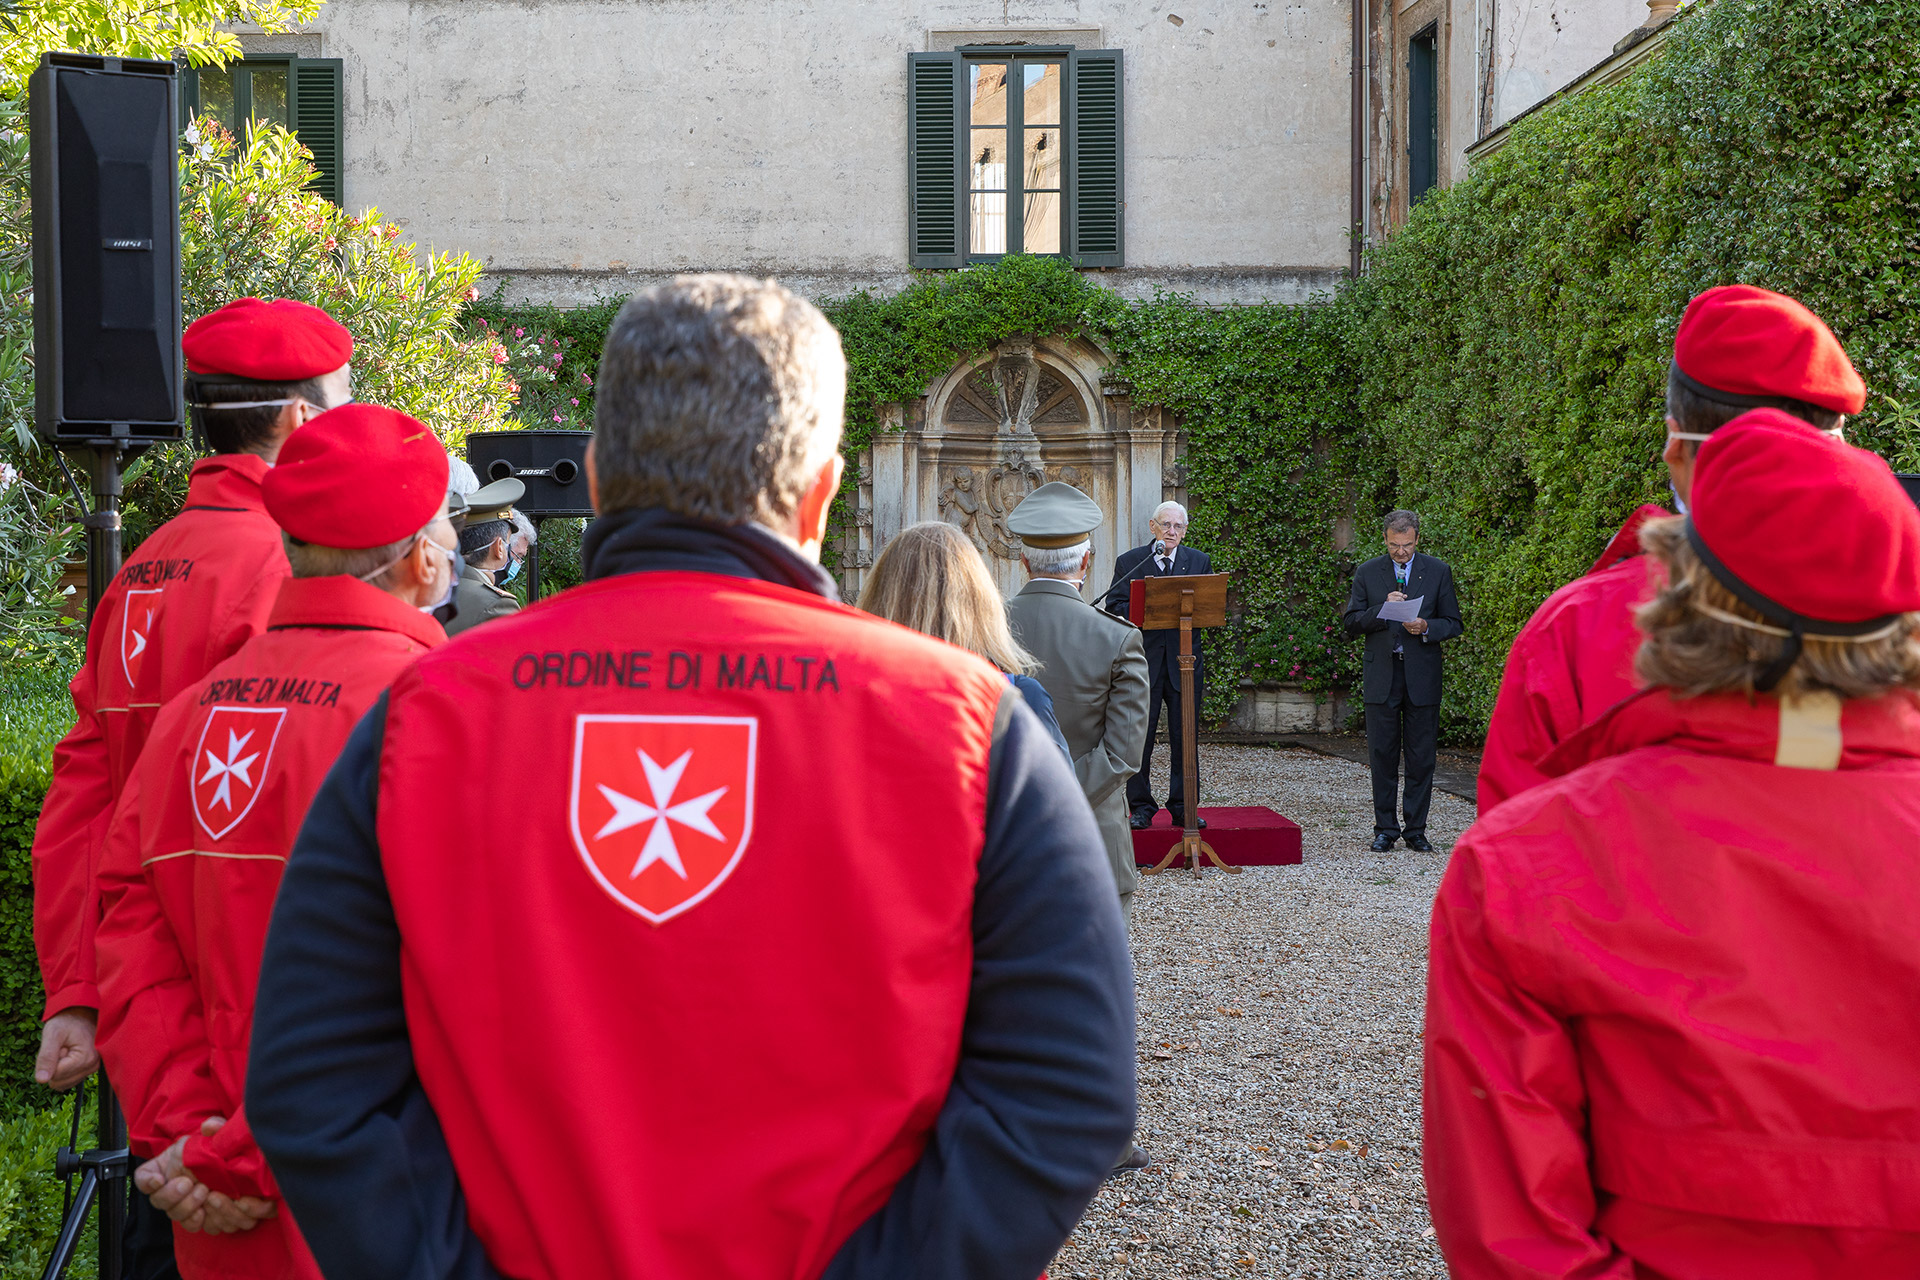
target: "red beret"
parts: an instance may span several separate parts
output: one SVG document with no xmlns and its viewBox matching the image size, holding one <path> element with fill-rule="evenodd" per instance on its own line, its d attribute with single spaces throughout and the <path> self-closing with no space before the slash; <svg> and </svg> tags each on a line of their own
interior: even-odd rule
<svg viewBox="0 0 1920 1280">
<path fill-rule="evenodd" d="M 374 404 L 349 403 L 317 415 L 290 434 L 262 484 L 266 509 L 288 534 L 303 542 L 341 549 L 366 549 L 395 543 L 423 529 L 445 507 L 450 467 L 447 453 L 430 428 L 403 413 Z"/>
<path fill-rule="evenodd" d="M 1920 610 L 1920 513 L 1880 456 L 1849 445 L 1777 409 L 1757 409 L 1715 431 L 1696 457 L 1691 486 L 1691 518 L 1697 542 L 1752 591 L 1802 617 L 1837 623 L 1860 623 L 1888 615 Z"/>
<path fill-rule="evenodd" d="M 297 382 L 331 373 L 350 362 L 354 343 L 348 331 L 321 308 L 293 300 L 264 301 L 247 296 L 198 318 L 184 331 L 182 346 L 191 374 L 224 374 L 252 381 L 279 383 Z"/>
<path fill-rule="evenodd" d="M 1675 338 L 1674 365 L 1696 388 L 1739 403 L 1748 398 L 1792 398 L 1845 414 L 1858 413 L 1865 404 L 1866 388 L 1835 335 L 1815 314 L 1794 299 L 1753 286 L 1733 285 L 1711 288 L 1691 300 Z"/>
</svg>

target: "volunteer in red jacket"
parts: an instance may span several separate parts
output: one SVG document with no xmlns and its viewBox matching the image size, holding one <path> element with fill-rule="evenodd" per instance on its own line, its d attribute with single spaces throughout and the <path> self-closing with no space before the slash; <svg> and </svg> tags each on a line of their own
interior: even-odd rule
<svg viewBox="0 0 1920 1280">
<path fill-rule="evenodd" d="M 85 662 L 71 686 L 78 722 L 55 752 L 53 775 L 33 844 L 35 938 L 47 999 L 36 1079 L 65 1090 L 94 1070 L 97 997 L 93 948 L 99 907 L 94 876 L 110 813 L 159 708 L 262 630 L 288 568 L 278 529 L 263 509 L 259 487 L 288 435 L 306 420 L 350 397 L 351 336 L 323 310 L 297 302 L 244 298 L 196 320 L 183 336 L 192 420 L 215 455 L 194 463 L 184 510 L 141 543 L 105 592 L 90 624 Z"/>
<path fill-rule="evenodd" d="M 357 720 L 403 668 L 446 638 L 427 610 L 445 602 L 458 578 L 455 535 L 446 517 L 448 457 L 430 430 L 407 416 L 379 406 L 351 404 L 324 413 L 291 434 L 261 487 L 268 512 L 283 528 L 294 575 L 279 587 L 267 628 L 162 709 L 118 808 L 100 877 L 104 913 L 97 940 L 101 997 L 100 1049 L 126 1111 L 131 1145 L 144 1158 L 134 1182 L 181 1225 L 175 1252 L 185 1280 L 263 1280 L 320 1275 L 289 1217 L 274 1212 L 278 1191 L 247 1124 L 242 1097 L 260 951 L 286 859 L 308 805 Z"/>
<path fill-rule="evenodd" d="M 1658 562 L 1640 554 L 1639 534 L 1646 521 L 1670 514 L 1649 504 L 1635 512 L 1587 574 L 1552 594 L 1521 630 L 1510 651 L 1490 725 L 1477 783 L 1480 813 L 1544 779 L 1541 762 L 1557 744 L 1637 689 L 1632 663 L 1640 638 L 1633 621 L 1634 609 L 1651 598 L 1663 582 Z M 1846 415 L 1860 411 L 1866 389 L 1836 337 L 1818 317 L 1795 300 L 1750 285 L 1712 288 L 1691 300 L 1676 335 L 1667 389 L 1667 439 L 1664 455 L 1677 504 L 1685 512 L 1696 451 L 1720 426 L 1758 406 L 1774 407 L 1824 430 L 1838 433 Z"/>
<path fill-rule="evenodd" d="M 1691 517 L 1650 522 L 1643 539 L 1670 582 L 1642 612 L 1637 671 L 1648 687 L 1560 745 L 1545 763 L 1548 780 L 1483 817 L 1457 844 L 1434 907 L 1426 1029 L 1425 1168 L 1433 1220 L 1453 1277 L 1890 1280 L 1920 1275 L 1920 1026 L 1913 1007 L 1920 980 L 1920 863 L 1913 855 L 1920 800 L 1920 517 L 1883 461 L 1776 410 L 1758 410 L 1713 434 L 1693 463 Z"/>
<path fill-rule="evenodd" d="M 817 558 L 839 482 L 845 367 L 834 330 L 812 306 L 769 281 L 692 275 L 632 298 L 607 335 L 587 478 L 598 515 L 583 538 L 584 585 L 461 635 L 409 668 L 362 722 L 315 799 L 287 869 L 264 955 L 246 1097 L 254 1132 L 325 1273 L 362 1280 L 440 1276 L 1035 1280 L 1129 1142 L 1134 1110 L 1132 990 L 1125 931 L 1099 832 L 1066 761 L 997 671 L 974 655 L 840 604 Z M 510 774 L 471 767 L 475 744 L 497 744 L 522 765 Z"/>
</svg>

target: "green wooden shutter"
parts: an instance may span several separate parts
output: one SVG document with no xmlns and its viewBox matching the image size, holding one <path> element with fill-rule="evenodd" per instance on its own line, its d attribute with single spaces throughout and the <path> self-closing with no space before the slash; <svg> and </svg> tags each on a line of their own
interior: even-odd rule
<svg viewBox="0 0 1920 1280">
<path fill-rule="evenodd" d="M 298 58 L 293 63 L 291 112 L 296 136 L 312 153 L 319 174 L 311 188 L 337 204 L 344 204 L 342 170 L 343 100 L 343 65 L 341 59 L 318 59 Z"/>
<path fill-rule="evenodd" d="M 1068 118 L 1072 134 L 1068 155 L 1070 259 L 1078 267 L 1118 267 L 1123 265 L 1123 64 L 1121 50 L 1073 50 L 1068 54 Z"/>
<path fill-rule="evenodd" d="M 951 53 L 909 53 L 909 264 L 919 268 L 959 268 L 964 261 L 964 224 L 962 210 L 964 197 L 962 128 L 964 124 L 961 97 L 963 80 L 959 57 Z"/>
</svg>

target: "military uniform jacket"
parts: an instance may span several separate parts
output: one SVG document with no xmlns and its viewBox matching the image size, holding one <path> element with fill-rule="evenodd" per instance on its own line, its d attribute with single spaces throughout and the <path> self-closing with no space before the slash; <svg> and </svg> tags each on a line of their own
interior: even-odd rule
<svg viewBox="0 0 1920 1280">
<path fill-rule="evenodd" d="M 454 598 L 455 616 L 446 623 L 445 630 L 451 636 L 490 620 L 507 616 L 518 611 L 521 606 L 514 595 L 496 586 L 491 573 L 468 564 L 463 564 L 461 576 L 456 586 Z"/>
<path fill-rule="evenodd" d="M 1098 820 L 1119 893 L 1130 894 L 1138 881 L 1123 785 L 1140 767 L 1148 733 L 1149 677 L 1140 630 L 1087 604 L 1070 583 L 1037 577 L 1009 602 L 1009 620 L 1020 641 L 1043 665 L 1034 675 L 1053 700 L 1055 717 L 1068 744 L 1077 777 Z"/>
</svg>

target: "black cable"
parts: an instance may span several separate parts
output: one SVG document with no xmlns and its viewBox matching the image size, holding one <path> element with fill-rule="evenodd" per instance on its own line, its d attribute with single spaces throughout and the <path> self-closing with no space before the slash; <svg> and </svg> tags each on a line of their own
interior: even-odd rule
<svg viewBox="0 0 1920 1280">
<path fill-rule="evenodd" d="M 73 493 L 82 518 L 92 513 L 80 489 L 66 464 L 63 450 L 55 449 L 55 457 L 61 471 Z"/>
</svg>

